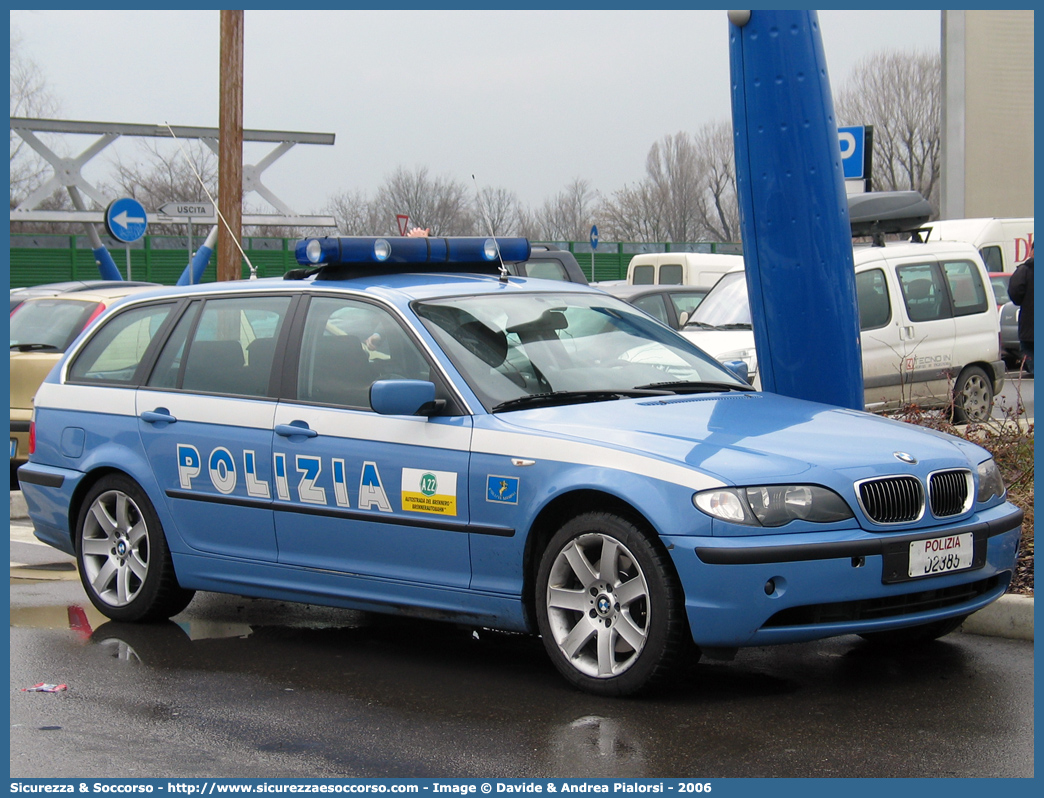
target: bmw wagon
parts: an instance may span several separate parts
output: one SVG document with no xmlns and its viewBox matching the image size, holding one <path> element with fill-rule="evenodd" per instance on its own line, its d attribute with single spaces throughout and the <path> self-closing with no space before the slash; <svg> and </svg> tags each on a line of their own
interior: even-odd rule
<svg viewBox="0 0 1044 798">
<path fill-rule="evenodd" d="M 633 694 L 661 680 L 685 659 L 727 657 L 740 648 L 853 634 L 887 644 L 941 637 L 1005 592 L 1013 572 L 1022 520 L 989 453 L 969 442 L 856 411 L 761 392 L 677 333 L 630 305 L 588 286 L 510 276 L 499 264 L 528 258 L 526 239 L 363 238 L 304 239 L 296 249 L 301 268 L 284 277 L 172 288 L 135 295 L 110 308 L 73 344 L 36 393 L 28 461 L 19 474 L 38 538 L 76 557 L 87 597 L 109 618 L 135 623 L 168 618 L 184 610 L 197 590 L 219 592 L 429 618 L 539 635 L 554 665 L 576 687 L 603 695 Z"/>
</svg>

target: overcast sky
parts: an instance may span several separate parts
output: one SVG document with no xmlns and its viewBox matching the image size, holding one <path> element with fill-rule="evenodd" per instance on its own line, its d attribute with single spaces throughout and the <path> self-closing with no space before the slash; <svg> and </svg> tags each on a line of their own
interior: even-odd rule
<svg viewBox="0 0 1044 798">
<path fill-rule="evenodd" d="M 726 11 L 327 11 L 312 12 L 246 11 L 245 20 L 244 126 L 248 128 L 335 133 L 335 146 L 298 145 L 266 172 L 262 181 L 298 213 L 316 212 L 337 192 L 360 189 L 369 197 L 396 167 L 427 167 L 430 175 L 512 190 L 523 203 L 537 207 L 579 176 L 605 195 L 642 178 L 648 148 L 666 134 L 696 130 L 708 122 L 731 119 Z M 219 12 L 215 11 L 14 11 L 10 12 L 12 39 L 20 38 L 22 51 L 39 65 L 64 119 L 216 127 L 218 123 Z M 940 11 L 873 11 L 821 11 L 819 15 L 830 77 L 835 89 L 844 84 L 858 60 L 880 50 L 939 51 Z M 272 148 L 267 145 L 247 145 L 245 162 L 256 163 Z M 126 139 L 111 146 L 133 160 L 137 144 Z M 69 155 L 84 149 L 90 139 L 67 141 Z M 248 205 L 269 210 L 256 194 L 244 197 Z"/>
</svg>

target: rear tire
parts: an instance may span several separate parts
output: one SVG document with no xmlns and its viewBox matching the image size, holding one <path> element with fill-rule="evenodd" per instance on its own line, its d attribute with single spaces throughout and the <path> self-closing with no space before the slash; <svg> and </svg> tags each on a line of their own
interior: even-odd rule
<svg viewBox="0 0 1044 798">
<path fill-rule="evenodd" d="M 112 475 L 100 479 L 87 494 L 81 507 L 76 528 L 76 552 L 81 581 L 90 601 L 101 612 L 113 620 L 129 622 L 166 619 L 182 611 L 192 599 L 194 592 L 179 587 L 160 521 L 146 494 L 133 480 L 121 475 Z"/>
<path fill-rule="evenodd" d="M 981 368 L 974 366 L 969 366 L 961 372 L 954 386 L 953 397 L 953 419 L 955 423 L 981 423 L 989 420 L 994 400 L 993 383 Z"/>
<path fill-rule="evenodd" d="M 673 671 L 689 631 L 681 591 L 667 554 L 634 523 L 612 513 L 588 512 L 568 521 L 551 540 L 541 559 L 536 580 L 537 624 L 549 656 L 566 679 L 581 690 L 604 696 L 625 696 L 645 690 Z"/>
</svg>

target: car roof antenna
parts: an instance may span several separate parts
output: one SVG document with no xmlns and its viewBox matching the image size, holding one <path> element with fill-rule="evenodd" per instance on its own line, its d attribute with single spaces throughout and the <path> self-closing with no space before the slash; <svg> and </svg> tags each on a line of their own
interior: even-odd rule
<svg viewBox="0 0 1044 798">
<path fill-rule="evenodd" d="M 483 203 L 480 191 L 474 174 L 472 174 L 473 181 L 475 185 L 479 210 L 485 220 L 496 250 L 499 263 L 500 275 L 500 282 L 504 283 L 508 282 L 509 274 L 503 260 L 493 228 L 485 207 Z"/>
<path fill-rule="evenodd" d="M 249 268 L 251 280 L 257 280 L 257 270 L 248 257 L 242 247 L 237 236 L 232 231 L 213 196 L 212 196 L 188 155 L 185 151 L 181 141 L 168 122 L 163 123 L 177 144 L 181 152 L 204 192 L 215 209 L 220 220 L 228 231 L 231 239 L 235 244 Z"/>
</svg>

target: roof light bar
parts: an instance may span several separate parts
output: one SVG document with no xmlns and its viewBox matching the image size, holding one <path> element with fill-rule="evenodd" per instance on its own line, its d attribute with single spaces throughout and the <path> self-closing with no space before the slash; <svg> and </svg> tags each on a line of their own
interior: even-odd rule
<svg viewBox="0 0 1044 798">
<path fill-rule="evenodd" d="M 329 266 L 349 264 L 414 264 L 497 263 L 498 251 L 505 262 L 518 262 L 528 260 L 531 250 L 529 242 L 526 238 L 499 238 L 477 237 L 322 237 L 299 240 L 294 248 L 297 262 L 306 266 Z"/>
</svg>

